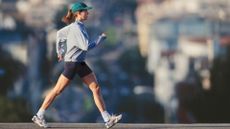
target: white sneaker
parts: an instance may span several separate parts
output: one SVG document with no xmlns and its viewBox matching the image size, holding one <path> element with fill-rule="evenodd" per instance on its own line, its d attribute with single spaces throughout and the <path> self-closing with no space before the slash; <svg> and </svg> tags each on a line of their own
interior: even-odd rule
<svg viewBox="0 0 230 129">
<path fill-rule="evenodd" d="M 105 126 L 107 129 L 112 127 L 113 126 L 120 121 L 118 120 L 121 120 L 122 116 L 122 114 L 118 115 L 112 115 L 109 119 L 109 121 L 105 123 Z"/>
<path fill-rule="evenodd" d="M 44 118 L 41 118 L 36 115 L 34 117 L 33 115 L 32 121 L 39 126 L 44 128 L 48 128 L 48 124 L 46 122 Z"/>
</svg>

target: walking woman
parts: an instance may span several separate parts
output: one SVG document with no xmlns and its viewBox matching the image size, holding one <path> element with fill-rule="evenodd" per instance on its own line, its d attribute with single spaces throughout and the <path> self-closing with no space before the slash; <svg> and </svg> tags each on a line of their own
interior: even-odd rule
<svg viewBox="0 0 230 129">
<path fill-rule="evenodd" d="M 32 121 L 41 127 L 47 128 L 48 126 L 44 118 L 45 112 L 57 96 L 60 94 L 73 78 L 77 74 L 81 79 L 89 88 L 92 91 L 95 104 L 100 112 L 105 123 L 106 128 L 109 128 L 116 124 L 122 117 L 122 115 L 110 115 L 107 111 L 101 94 L 100 87 L 96 79 L 95 75 L 85 62 L 85 58 L 87 53 L 90 49 L 94 48 L 102 42 L 107 36 L 103 33 L 100 35 L 98 37 L 94 42 L 90 42 L 85 27 L 83 23 L 87 19 L 89 14 L 88 10 L 93 9 L 82 2 L 77 2 L 72 5 L 67 14 L 63 19 L 64 22 L 68 24 L 68 25 L 61 29 L 57 33 L 57 44 L 56 42 L 57 49 L 57 53 L 59 61 L 64 60 L 64 70 L 53 89 L 49 92 L 40 108 L 36 114 L 32 119 Z"/>
</svg>

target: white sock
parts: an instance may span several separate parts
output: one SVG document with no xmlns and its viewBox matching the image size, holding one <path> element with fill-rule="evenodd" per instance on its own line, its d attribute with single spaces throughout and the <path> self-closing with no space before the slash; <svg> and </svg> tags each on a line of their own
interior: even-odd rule
<svg viewBox="0 0 230 129">
<path fill-rule="evenodd" d="M 108 122 L 110 117 L 112 116 L 106 111 L 105 111 L 101 113 L 102 117 L 104 121 L 104 122 Z"/>
<path fill-rule="evenodd" d="M 43 109 L 39 109 L 38 113 L 37 111 L 37 116 L 41 118 L 44 118 L 45 110 Z"/>
</svg>

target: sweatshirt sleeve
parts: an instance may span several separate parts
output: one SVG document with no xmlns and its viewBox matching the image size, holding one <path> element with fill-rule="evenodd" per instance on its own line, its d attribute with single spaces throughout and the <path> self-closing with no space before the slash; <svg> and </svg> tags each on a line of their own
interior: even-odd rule
<svg viewBox="0 0 230 129">
<path fill-rule="evenodd" d="M 107 36 L 99 35 L 97 39 L 92 42 L 90 42 L 88 46 L 88 50 L 92 49 L 96 47 L 98 45 L 107 38 L 105 37 Z"/>
<path fill-rule="evenodd" d="M 57 31 L 56 40 L 56 50 L 57 54 L 62 54 L 61 48 L 62 46 L 63 41 L 64 42 L 66 42 L 69 29 L 69 26 L 66 26 L 61 29 Z"/>
<path fill-rule="evenodd" d="M 98 37 L 95 41 L 91 42 L 89 40 L 88 33 L 87 35 L 85 31 L 85 34 L 77 24 L 75 27 L 69 29 L 72 31 L 68 34 L 68 43 L 70 44 L 74 44 L 80 49 L 84 51 L 87 51 L 95 47 L 101 43 L 101 42 L 107 37 L 102 35 L 98 36 Z"/>
</svg>

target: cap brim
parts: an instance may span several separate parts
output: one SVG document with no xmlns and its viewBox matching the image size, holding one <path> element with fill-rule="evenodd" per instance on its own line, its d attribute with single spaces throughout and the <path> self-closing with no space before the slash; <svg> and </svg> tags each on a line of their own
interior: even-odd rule
<svg viewBox="0 0 230 129">
<path fill-rule="evenodd" d="M 93 7 L 86 7 L 83 9 L 88 10 L 93 9 Z"/>
<path fill-rule="evenodd" d="M 76 10 L 73 9 L 73 11 L 74 13 L 80 10 L 89 10 L 94 8 L 92 7 L 83 7 L 85 8 L 80 8 Z"/>
</svg>

